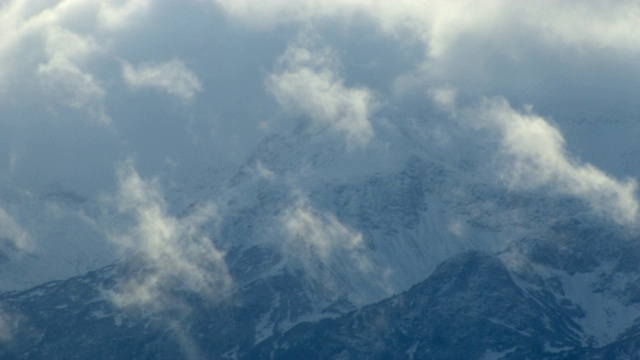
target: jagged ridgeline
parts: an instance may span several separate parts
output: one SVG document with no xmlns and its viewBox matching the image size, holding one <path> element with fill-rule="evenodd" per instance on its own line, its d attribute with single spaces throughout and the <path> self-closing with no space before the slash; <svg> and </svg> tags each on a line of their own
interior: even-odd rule
<svg viewBox="0 0 640 360">
<path fill-rule="evenodd" d="M 0 0 L 0 360 L 265 359 L 640 359 L 640 101 L 640 3 L 636 0 L 597 1 L 353 0 L 222 0 L 194 1 L 110 0 Z"/>
</svg>

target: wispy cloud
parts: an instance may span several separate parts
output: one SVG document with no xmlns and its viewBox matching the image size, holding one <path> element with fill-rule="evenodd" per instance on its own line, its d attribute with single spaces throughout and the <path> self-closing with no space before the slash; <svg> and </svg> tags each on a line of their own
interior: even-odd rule
<svg viewBox="0 0 640 360">
<path fill-rule="evenodd" d="M 48 96 L 59 102 L 64 104 L 71 108 L 81 110 L 86 110 L 92 119 L 102 124 L 108 124 L 112 121 L 106 113 L 104 103 L 106 92 L 93 75 L 80 69 L 80 68 L 62 52 L 51 56 L 49 61 L 44 64 L 40 64 L 37 69 L 37 73 L 40 77 Z M 72 39 L 77 37 L 72 35 L 67 37 Z"/>
<path fill-rule="evenodd" d="M 301 268 L 305 271 L 306 275 L 318 292 L 326 294 L 329 299 L 347 298 L 356 303 L 387 290 L 386 275 L 383 275 L 385 269 L 376 268 L 370 256 L 371 255 L 360 232 L 344 224 L 331 212 L 321 210 L 314 207 L 305 195 L 298 193 L 295 200 L 282 214 L 280 218 L 280 225 L 283 230 L 283 236 L 278 237 L 281 250 L 289 266 L 294 269 Z M 348 293 L 344 289 L 350 289 Z"/>
<path fill-rule="evenodd" d="M 18 334 L 18 326 L 24 326 L 25 323 L 29 323 L 28 318 L 24 315 L 16 311 L 7 311 L 4 307 L 0 307 L 0 344 L 1 344 L 7 347 L 11 347 L 12 343 L 17 340 L 20 341 L 22 340 Z"/>
<path fill-rule="evenodd" d="M 334 251 L 340 251 L 344 250 L 353 251 L 364 248 L 362 235 L 344 225 L 332 214 L 323 214 L 314 209 L 304 198 L 300 198 L 296 204 L 285 212 L 282 218 L 284 227 L 289 236 L 286 252 L 290 250 L 296 253 L 296 256 L 301 256 L 307 259 L 318 258 L 326 260 L 331 256 Z"/>
<path fill-rule="evenodd" d="M 346 137 L 349 146 L 363 146 L 375 135 L 369 118 L 376 105 L 375 97 L 371 90 L 363 87 L 347 87 L 337 72 L 337 60 L 331 50 L 327 47 L 319 46 L 308 37 L 303 36 L 295 43 L 290 45 L 279 60 L 279 70 L 269 76 L 266 81 L 267 87 L 281 105 L 294 112 L 308 117 L 318 126 L 325 126 Z"/>
<path fill-rule="evenodd" d="M 2 241 L 0 248 L 9 249 L 15 251 L 28 250 L 33 247 L 29 235 L 11 215 L 4 209 L 0 207 L 0 241 Z"/>
<path fill-rule="evenodd" d="M 148 12 L 151 6 L 150 0 L 130 0 L 123 3 L 116 4 L 104 1 L 99 2 L 99 8 L 97 16 L 98 22 L 100 28 L 109 31 L 115 31 L 125 29 L 132 25 Z"/>
<path fill-rule="evenodd" d="M 30 95 L 32 101 L 35 96 L 43 96 L 50 100 L 76 110 L 86 111 L 89 119 L 101 124 L 109 124 L 111 120 L 105 109 L 104 101 L 107 93 L 106 86 L 96 77 L 94 62 L 97 58 L 107 55 L 113 42 L 113 35 L 127 29 L 140 21 L 149 9 L 151 3 L 147 0 L 88 2 L 73 0 L 65 0 L 42 2 L 23 0 L 9 0 L 0 9 L 0 89 L 0 93 L 10 96 L 18 89 Z"/>
<path fill-rule="evenodd" d="M 504 0 L 479 2 L 471 0 L 456 1 L 436 0 L 423 1 L 401 0 L 397 1 L 335 0 L 326 1 L 316 0 L 292 3 L 284 0 L 261 2 L 243 0 L 235 1 L 215 1 L 229 16 L 257 29 L 270 30 L 280 25 L 307 27 L 317 27 L 331 23 L 352 23 L 354 19 L 367 19 L 381 34 L 412 46 L 424 47 L 422 62 L 412 72 L 397 75 L 397 89 L 407 91 L 426 85 L 450 83 L 476 95 L 500 87 L 512 91 L 537 90 L 541 87 L 561 86 L 552 79 L 545 79 L 550 73 L 571 77 L 571 72 L 556 70 L 586 66 L 598 67 L 597 61 L 605 52 L 616 56 L 605 58 L 627 68 L 640 53 L 640 45 L 637 40 L 640 36 L 640 5 L 632 0 L 608 2 L 586 1 L 559 2 L 530 1 L 525 4 Z M 583 78 L 571 78 L 575 81 L 589 81 Z M 537 96 L 544 96 L 544 89 Z"/>
<path fill-rule="evenodd" d="M 117 28 L 121 29 L 132 23 L 126 19 L 136 15 L 141 15 L 146 1 L 135 0 L 122 2 L 118 5 L 104 2 L 82 2 L 74 0 L 67 0 L 45 3 L 32 1 L 14 0 L 5 3 L 0 11 L 0 93 L 6 93 L 10 89 L 19 89 L 33 96 L 45 95 L 56 103 L 78 110 L 86 111 L 90 119 L 101 124 L 109 124 L 111 119 L 106 112 L 104 104 L 106 89 L 91 70 L 90 63 L 97 57 L 107 53 L 110 33 Z"/>
<path fill-rule="evenodd" d="M 156 89 L 176 97 L 184 102 L 188 102 L 193 100 L 198 92 L 202 92 L 202 86 L 197 76 L 190 70 L 185 65 L 181 60 L 173 60 L 165 63 L 143 63 L 136 67 L 126 62 L 123 62 L 122 69 L 122 77 L 129 87 L 135 90 L 142 89 Z"/>
<path fill-rule="evenodd" d="M 130 161 L 118 169 L 119 189 L 116 198 L 116 204 L 120 213 L 133 217 L 134 223 L 129 232 L 111 237 L 125 252 L 133 254 L 136 261 L 141 261 L 139 272 L 132 274 L 113 294 L 112 298 L 116 305 L 124 307 L 137 306 L 149 306 L 153 309 L 160 310 L 176 306 L 169 293 L 182 290 L 197 293 L 207 298 L 215 299 L 232 286 L 232 280 L 227 270 L 224 254 L 217 249 L 210 238 L 203 232 L 202 227 L 216 218 L 216 210 L 212 205 L 202 206 L 186 217 L 179 218 L 169 215 L 157 180 L 145 180 L 141 178 Z"/>
<path fill-rule="evenodd" d="M 532 106 L 528 106 L 521 110 L 515 110 L 505 98 L 484 98 L 478 106 L 457 107 L 450 89 L 433 92 L 434 99 L 450 111 L 453 116 L 473 127 L 490 131 L 497 135 L 499 144 L 498 159 L 504 168 L 500 175 L 507 185 L 513 188 L 546 188 L 558 193 L 568 194 L 584 200 L 597 211 L 608 216 L 616 222 L 628 225 L 637 224 L 640 208 L 637 197 L 637 182 L 631 179 L 621 180 L 616 179 L 591 164 L 583 162 L 569 154 L 566 149 L 564 136 L 560 130 L 543 117 L 533 112 Z"/>
<path fill-rule="evenodd" d="M 635 24 L 640 16 L 640 6 L 634 1 L 617 1 L 610 3 L 587 1 L 577 1 L 569 3 L 552 3 L 545 1 L 531 1 L 525 6 L 505 0 L 493 1 L 481 4 L 471 0 L 458 1 L 434 0 L 418 2 L 410 0 L 402 0 L 391 3 L 387 1 L 347 0 L 313 0 L 293 4 L 285 0 L 258 2 L 248 0 L 228 1 L 220 0 L 215 2 L 232 16 L 248 24 L 264 28 L 271 28 L 280 24 L 299 23 L 306 25 L 329 18 L 347 18 L 365 15 L 374 20 L 381 30 L 393 35 L 406 35 L 406 29 L 415 35 L 411 40 L 419 39 L 428 45 L 429 57 L 439 57 L 449 51 L 462 36 L 473 35 L 484 38 L 489 34 L 495 35 L 506 23 L 516 27 L 503 36 L 509 37 L 525 31 L 537 30 L 537 35 L 549 42 L 556 43 L 560 42 L 577 46 L 605 47 L 634 52 L 640 51 L 637 41 L 640 31 Z"/>
</svg>

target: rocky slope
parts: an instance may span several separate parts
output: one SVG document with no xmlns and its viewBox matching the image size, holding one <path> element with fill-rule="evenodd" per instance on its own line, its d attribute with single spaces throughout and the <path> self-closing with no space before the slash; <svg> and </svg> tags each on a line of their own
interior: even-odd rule
<svg viewBox="0 0 640 360">
<path fill-rule="evenodd" d="M 188 278 L 157 275 L 172 264 L 152 260 L 143 253 L 128 253 L 111 265 L 67 280 L 52 282 L 25 291 L 4 293 L 1 297 L 0 358 L 58 359 L 261 358 L 437 358 L 447 359 L 550 358 L 606 358 L 611 355 L 634 358 L 640 313 L 638 290 L 640 254 L 635 233 L 601 219 L 578 200 L 531 191 L 515 191 L 487 181 L 475 165 L 483 150 L 478 148 L 446 155 L 424 145 L 414 131 L 400 128 L 366 150 L 347 149 L 305 130 L 291 137 L 273 137 L 264 142 L 247 162 L 222 180 L 208 183 L 206 177 L 169 193 L 169 208 L 178 223 L 207 200 L 215 202 L 222 219 L 201 229 L 223 255 L 224 269 L 233 284 L 213 289 L 190 285 Z M 122 303 L 122 295 L 132 291 L 141 297 L 138 302 Z M 152 285 L 156 291 L 147 293 L 128 287 L 132 284 Z M 215 272 L 221 267 L 205 265 L 194 269 Z M 196 246 L 185 260 L 199 260 Z M 188 232 L 181 241 L 193 241 Z"/>
</svg>

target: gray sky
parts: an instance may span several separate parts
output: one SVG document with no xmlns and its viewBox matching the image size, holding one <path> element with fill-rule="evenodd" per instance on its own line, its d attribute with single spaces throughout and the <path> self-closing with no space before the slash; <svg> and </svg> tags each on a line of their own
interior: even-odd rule
<svg viewBox="0 0 640 360">
<path fill-rule="evenodd" d="M 511 188 L 540 188 L 577 197 L 624 223 L 635 222 L 638 215 L 635 177 L 639 174 L 630 159 L 638 152 L 640 73 L 640 5 L 635 1 L 573 1 L 569 2 L 321 0 L 295 1 L 160 1 L 142 0 L 94 1 L 72 0 L 55 1 L 0 0 L 0 178 L 4 187 L 37 193 L 53 188 L 71 189 L 90 198 L 115 192 L 118 187 L 117 171 L 124 163 L 135 164 L 134 174 L 168 183 L 177 175 L 241 163 L 266 135 L 290 133 L 299 124 L 326 130 L 326 136 L 351 151 L 366 151 L 382 139 L 385 124 L 433 113 L 443 114 L 443 124 L 423 123 L 422 131 L 434 133 L 433 138 L 444 138 L 450 122 L 476 133 L 476 141 L 492 149 L 499 163 L 494 178 Z M 18 229 L 21 221 L 9 210 L 1 217 Z"/>
</svg>

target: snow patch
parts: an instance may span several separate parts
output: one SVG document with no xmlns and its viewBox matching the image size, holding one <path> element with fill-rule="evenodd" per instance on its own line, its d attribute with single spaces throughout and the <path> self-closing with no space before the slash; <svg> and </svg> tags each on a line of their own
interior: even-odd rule
<svg viewBox="0 0 640 360">
<path fill-rule="evenodd" d="M 602 345 L 614 340 L 620 334 L 633 325 L 635 319 L 640 316 L 640 307 L 636 304 L 625 306 L 619 300 L 600 292 L 595 292 L 593 288 L 594 284 L 599 281 L 598 271 L 584 273 L 578 273 L 573 275 L 569 275 L 565 273 L 559 273 L 557 276 L 561 279 L 566 298 L 582 308 L 586 314 L 584 318 L 576 319 L 578 323 L 582 328 L 586 335 L 596 341 L 596 343 Z"/>
<path fill-rule="evenodd" d="M 495 351 L 490 349 L 485 352 L 482 357 L 481 360 L 497 360 L 501 359 L 505 357 L 509 354 L 513 352 L 518 348 L 514 347 L 503 351 Z"/>
</svg>

